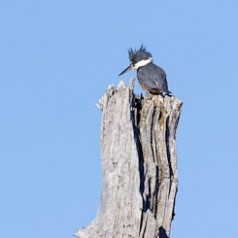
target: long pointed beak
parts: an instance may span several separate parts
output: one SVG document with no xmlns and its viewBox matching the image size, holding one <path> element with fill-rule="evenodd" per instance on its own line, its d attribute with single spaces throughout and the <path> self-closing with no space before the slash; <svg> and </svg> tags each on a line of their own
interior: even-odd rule
<svg viewBox="0 0 238 238">
<path fill-rule="evenodd" d="M 120 76 L 125 73 L 132 69 L 133 65 L 131 63 L 127 68 L 122 71 L 118 76 Z"/>
</svg>

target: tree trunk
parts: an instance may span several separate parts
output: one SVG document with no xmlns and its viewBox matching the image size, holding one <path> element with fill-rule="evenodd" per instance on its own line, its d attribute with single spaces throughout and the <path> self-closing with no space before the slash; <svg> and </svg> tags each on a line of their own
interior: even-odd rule
<svg viewBox="0 0 238 238">
<path fill-rule="evenodd" d="M 96 219 L 91 224 L 84 228 L 79 228 L 73 235 L 82 238 L 168 238 L 170 235 L 170 228 L 173 217 L 178 180 L 177 175 L 176 146 L 176 131 L 181 110 L 182 102 L 174 96 L 166 96 L 146 94 L 145 98 L 133 94 L 134 82 L 132 78 L 129 88 L 125 86 L 124 82 L 120 82 L 117 88 L 111 85 L 102 97 L 97 105 L 103 112 L 101 130 L 101 154 L 102 176 L 102 186 L 100 207 Z"/>
</svg>

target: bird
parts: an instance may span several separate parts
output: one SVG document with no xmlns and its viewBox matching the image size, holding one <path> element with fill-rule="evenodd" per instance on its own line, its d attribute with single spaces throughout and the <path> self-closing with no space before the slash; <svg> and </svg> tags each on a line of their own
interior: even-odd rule
<svg viewBox="0 0 238 238">
<path fill-rule="evenodd" d="M 129 55 L 130 65 L 119 74 L 119 76 L 133 69 L 137 71 L 137 78 L 143 90 L 152 94 L 162 94 L 169 95 L 172 93 L 168 90 L 168 86 L 165 71 L 160 67 L 154 64 L 153 61 L 152 54 L 148 51 L 144 45 L 140 45 L 142 46 L 138 50 L 134 50 L 131 48 L 129 48 L 128 53 Z"/>
</svg>

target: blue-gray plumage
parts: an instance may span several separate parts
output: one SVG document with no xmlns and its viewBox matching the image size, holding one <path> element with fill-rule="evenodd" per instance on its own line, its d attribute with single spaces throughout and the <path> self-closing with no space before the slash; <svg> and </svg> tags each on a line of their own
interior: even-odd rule
<svg viewBox="0 0 238 238">
<path fill-rule="evenodd" d="M 147 91 L 153 94 L 169 94 L 171 93 L 168 89 L 166 74 L 164 70 L 152 62 L 152 57 L 151 53 L 147 51 L 145 47 L 142 45 L 139 50 L 134 50 L 130 48 L 128 52 L 129 53 L 130 65 L 124 70 L 119 74 L 119 76 L 123 74 L 132 69 L 138 70 L 137 71 L 137 77 L 140 84 L 143 90 Z"/>
</svg>

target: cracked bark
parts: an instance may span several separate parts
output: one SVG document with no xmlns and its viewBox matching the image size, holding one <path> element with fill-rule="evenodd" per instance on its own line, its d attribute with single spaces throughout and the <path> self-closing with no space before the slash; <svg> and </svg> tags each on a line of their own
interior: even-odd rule
<svg viewBox="0 0 238 238">
<path fill-rule="evenodd" d="M 96 218 L 87 227 L 78 229 L 73 235 L 82 238 L 111 238 L 115 237 L 120 238 L 166 238 L 170 236 L 170 230 L 171 224 L 174 214 L 174 209 L 178 183 L 177 172 L 176 143 L 176 131 L 181 111 L 182 102 L 174 96 L 148 95 L 144 97 L 133 94 L 134 82 L 133 78 L 128 88 L 122 80 L 117 87 L 110 86 L 102 97 L 97 105 L 99 109 L 103 111 L 101 129 L 101 154 L 102 176 L 102 186 L 100 206 Z"/>
</svg>

